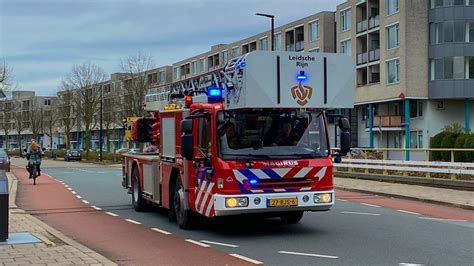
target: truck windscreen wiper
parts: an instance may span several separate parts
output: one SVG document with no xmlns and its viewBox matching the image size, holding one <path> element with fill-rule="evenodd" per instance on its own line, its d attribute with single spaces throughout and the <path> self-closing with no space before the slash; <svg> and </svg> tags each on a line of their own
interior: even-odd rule
<svg viewBox="0 0 474 266">
<path fill-rule="evenodd" d="M 226 153 L 221 155 L 225 156 L 229 156 L 244 157 L 251 157 L 260 158 L 269 159 L 272 158 L 268 155 L 262 154 L 236 154 L 230 153 L 232 154 Z"/>
</svg>

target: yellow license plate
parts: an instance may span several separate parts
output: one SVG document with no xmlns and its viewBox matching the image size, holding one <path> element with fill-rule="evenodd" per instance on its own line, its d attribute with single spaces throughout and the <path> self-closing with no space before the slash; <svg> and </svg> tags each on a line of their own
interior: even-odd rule
<svg viewBox="0 0 474 266">
<path fill-rule="evenodd" d="M 267 206 L 271 207 L 282 206 L 297 206 L 298 204 L 298 199 L 296 198 L 277 198 L 275 199 L 268 199 Z"/>
</svg>

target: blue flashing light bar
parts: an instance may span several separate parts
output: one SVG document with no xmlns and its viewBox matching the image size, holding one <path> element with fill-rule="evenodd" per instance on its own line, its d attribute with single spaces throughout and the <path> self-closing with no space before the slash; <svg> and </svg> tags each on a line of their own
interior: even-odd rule
<svg viewBox="0 0 474 266">
<path fill-rule="evenodd" d="M 257 180 L 255 179 L 250 179 L 249 182 L 252 186 L 253 185 L 257 184 Z"/>
<path fill-rule="evenodd" d="M 223 92 L 222 88 L 211 86 L 212 87 L 208 87 L 207 91 L 208 97 L 208 102 L 210 103 L 221 102 L 223 99 L 222 91 Z"/>
<path fill-rule="evenodd" d="M 302 81 L 307 80 L 307 76 L 305 75 L 304 71 L 300 71 L 300 72 L 297 76 L 297 80 Z"/>
</svg>

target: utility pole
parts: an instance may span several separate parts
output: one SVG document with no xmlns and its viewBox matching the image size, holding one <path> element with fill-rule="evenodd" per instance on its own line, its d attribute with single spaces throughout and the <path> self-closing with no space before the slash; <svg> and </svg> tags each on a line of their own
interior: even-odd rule
<svg viewBox="0 0 474 266">
<path fill-rule="evenodd" d="M 103 154 L 103 132 L 103 85 L 101 85 L 100 90 L 100 111 L 99 118 L 100 122 L 99 137 L 99 147 L 100 151 L 99 156 L 99 161 L 102 162 Z"/>
</svg>

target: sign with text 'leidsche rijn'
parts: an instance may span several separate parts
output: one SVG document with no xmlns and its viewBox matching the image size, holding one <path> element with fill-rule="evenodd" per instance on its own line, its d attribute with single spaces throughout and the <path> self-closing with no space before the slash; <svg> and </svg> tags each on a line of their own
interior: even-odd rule
<svg viewBox="0 0 474 266">
<path fill-rule="evenodd" d="M 355 66 L 351 57 L 343 54 L 325 53 L 279 52 L 265 52 L 260 51 L 247 54 L 240 70 L 239 82 L 233 86 L 235 91 L 227 96 L 226 109 L 248 108 L 353 108 L 355 84 Z"/>
</svg>

